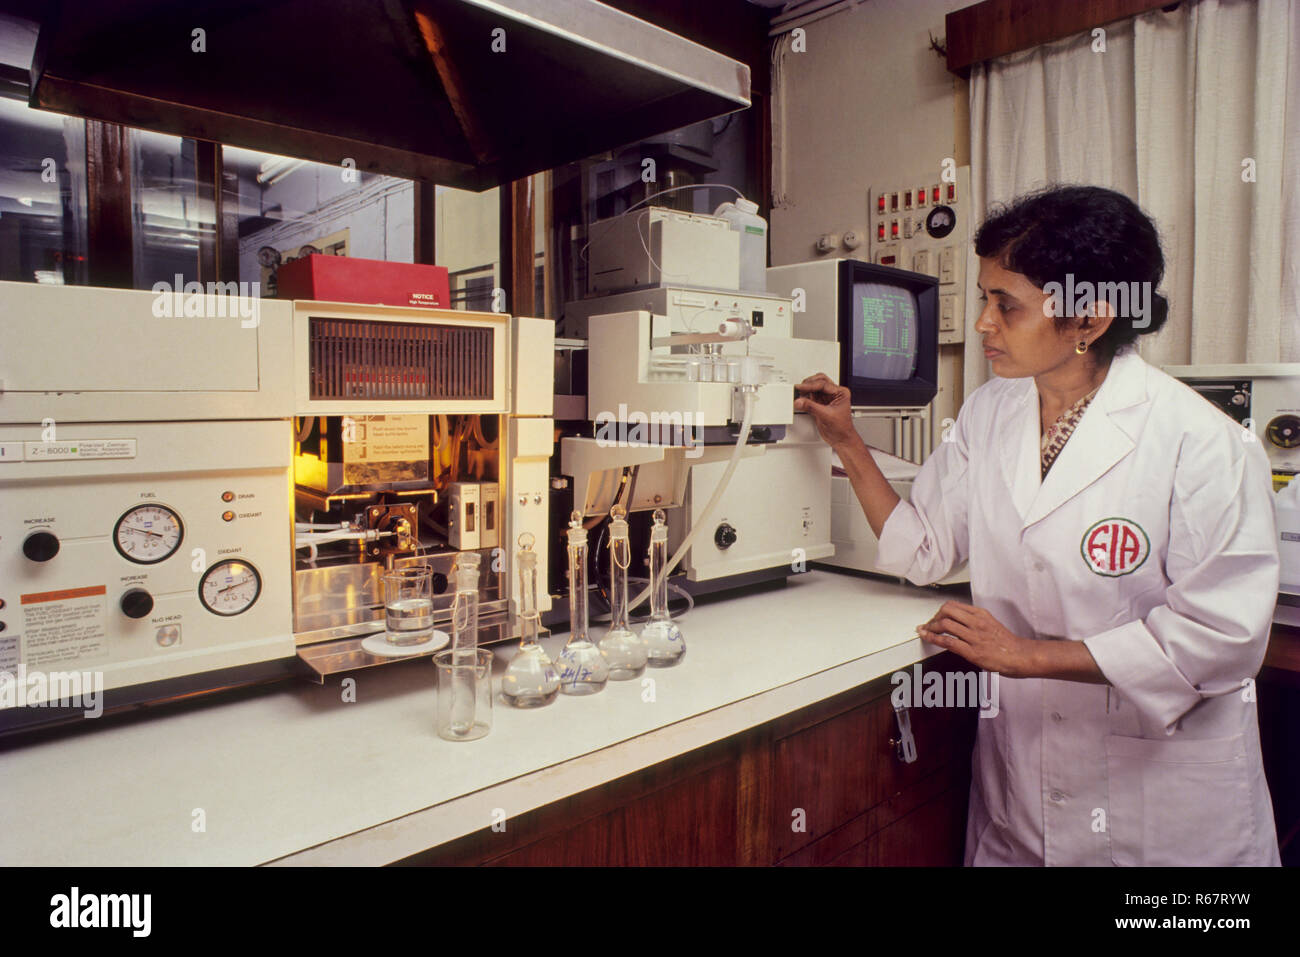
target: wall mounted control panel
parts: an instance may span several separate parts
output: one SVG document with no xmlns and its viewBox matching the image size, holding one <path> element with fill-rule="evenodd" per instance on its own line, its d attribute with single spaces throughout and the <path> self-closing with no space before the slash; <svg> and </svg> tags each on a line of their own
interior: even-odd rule
<svg viewBox="0 0 1300 957">
<path fill-rule="evenodd" d="M 973 211 L 970 195 L 970 167 L 954 167 L 955 180 L 944 181 L 933 171 L 917 175 L 912 183 L 892 185 L 869 193 L 871 257 L 873 262 L 934 276 L 939 280 L 939 340 L 941 344 L 958 343 L 964 340 L 967 255 L 973 234 Z"/>
</svg>

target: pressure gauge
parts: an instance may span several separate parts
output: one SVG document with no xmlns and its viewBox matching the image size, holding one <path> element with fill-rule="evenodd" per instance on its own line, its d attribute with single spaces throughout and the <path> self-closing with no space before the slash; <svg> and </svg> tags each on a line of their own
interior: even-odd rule
<svg viewBox="0 0 1300 957">
<path fill-rule="evenodd" d="M 234 616 L 248 610 L 256 601 L 260 594 L 261 586 L 260 575 L 250 563 L 239 560 L 224 560 L 210 567 L 200 580 L 199 595 L 204 606 L 213 613 L 224 616 Z"/>
<path fill-rule="evenodd" d="M 180 545 L 183 537 L 183 525 L 177 513 L 168 507 L 158 504 L 144 504 L 131 509 L 120 517 L 114 529 L 114 544 L 120 554 L 129 561 L 140 564 L 154 564 L 162 561 L 174 554 Z"/>
</svg>

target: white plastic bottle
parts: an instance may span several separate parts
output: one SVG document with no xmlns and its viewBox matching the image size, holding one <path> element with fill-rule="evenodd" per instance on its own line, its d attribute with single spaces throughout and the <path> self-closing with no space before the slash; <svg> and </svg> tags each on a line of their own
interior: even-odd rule
<svg viewBox="0 0 1300 957">
<path fill-rule="evenodd" d="M 767 289 L 766 282 L 767 252 L 767 223 L 757 212 L 758 204 L 738 196 L 735 201 L 722 204 L 714 211 L 714 215 L 726 220 L 734 231 L 740 233 L 740 292 L 765 293 Z"/>
</svg>

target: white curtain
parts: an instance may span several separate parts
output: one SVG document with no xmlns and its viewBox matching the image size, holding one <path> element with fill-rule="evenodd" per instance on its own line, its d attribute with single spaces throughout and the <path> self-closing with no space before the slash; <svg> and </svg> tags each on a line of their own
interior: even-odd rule
<svg viewBox="0 0 1300 957">
<path fill-rule="evenodd" d="M 973 202 L 977 211 L 1055 181 L 1112 187 L 1130 196 L 1157 222 L 1167 263 L 1161 290 L 1171 302 L 1170 318 L 1161 333 L 1139 339 L 1142 354 L 1153 364 L 1300 361 L 1300 0 L 1193 0 L 1167 12 L 1160 10 L 974 67 L 970 87 Z M 966 395 L 990 376 L 978 336 L 970 333 L 980 304 L 968 294 L 965 382 Z M 974 278 L 978 265 L 971 251 L 968 273 Z"/>
</svg>

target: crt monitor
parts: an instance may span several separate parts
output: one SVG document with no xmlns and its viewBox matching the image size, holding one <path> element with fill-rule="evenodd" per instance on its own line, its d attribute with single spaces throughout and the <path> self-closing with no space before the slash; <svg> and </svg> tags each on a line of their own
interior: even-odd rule
<svg viewBox="0 0 1300 957">
<path fill-rule="evenodd" d="M 838 292 L 838 338 L 841 351 L 841 384 L 851 389 L 853 406 L 878 407 L 918 407 L 927 405 L 937 393 L 938 324 L 938 281 L 932 276 L 849 259 L 839 261 Z"/>
</svg>

